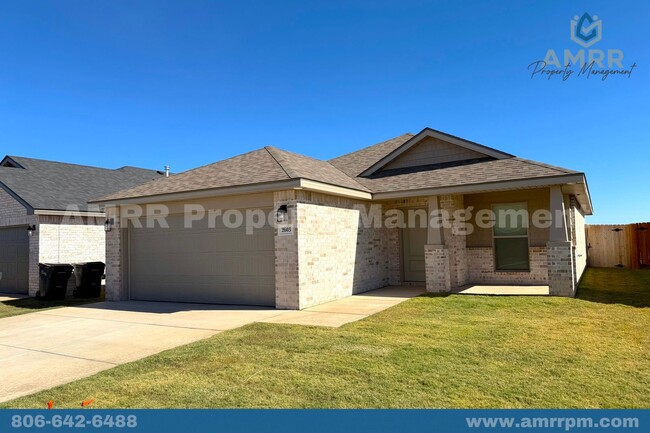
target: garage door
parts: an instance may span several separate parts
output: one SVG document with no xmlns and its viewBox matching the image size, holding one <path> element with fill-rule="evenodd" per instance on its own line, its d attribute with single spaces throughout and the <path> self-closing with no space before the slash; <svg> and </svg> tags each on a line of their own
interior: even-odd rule
<svg viewBox="0 0 650 433">
<path fill-rule="evenodd" d="M 28 273 L 29 251 L 29 242 L 26 227 L 20 227 L 16 228 L 6 228 L 0 229 L 0 292 L 5 293 L 28 293 Z"/>
<path fill-rule="evenodd" d="M 192 228 L 183 228 L 183 215 L 175 215 L 167 218 L 168 228 L 146 228 L 144 219 L 139 220 L 143 227 L 137 228 L 131 223 L 129 230 L 129 282 L 131 299 L 207 303 L 275 306 L 274 232 L 272 226 L 256 229 L 250 235 L 245 233 L 245 227 L 232 229 L 224 226 L 219 217 L 215 227 L 209 229 L 207 219 L 193 222 Z"/>
</svg>

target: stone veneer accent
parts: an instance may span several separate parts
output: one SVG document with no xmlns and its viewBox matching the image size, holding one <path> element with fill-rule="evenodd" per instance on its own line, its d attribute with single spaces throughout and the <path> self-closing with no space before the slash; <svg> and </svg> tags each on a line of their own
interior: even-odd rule
<svg viewBox="0 0 650 433">
<path fill-rule="evenodd" d="M 530 271 L 523 272 L 511 271 L 496 271 L 494 267 L 494 253 L 493 248 L 467 248 L 467 257 L 469 272 L 469 281 L 478 284 L 518 284 L 525 285 L 542 284 L 544 285 L 548 284 L 547 252 L 547 247 L 529 247 Z"/>
</svg>

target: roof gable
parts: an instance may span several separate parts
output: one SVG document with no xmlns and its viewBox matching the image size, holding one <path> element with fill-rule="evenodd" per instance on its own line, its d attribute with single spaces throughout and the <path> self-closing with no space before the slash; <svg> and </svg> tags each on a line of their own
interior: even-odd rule
<svg viewBox="0 0 650 433">
<path fill-rule="evenodd" d="M 24 167 L 13 159 L 13 158 L 7 155 L 0 162 L 0 167 L 9 168 L 18 168 L 23 169 L 26 167 Z"/>
<path fill-rule="evenodd" d="M 496 159 L 485 154 L 438 139 L 430 137 L 427 137 L 422 140 L 389 162 L 378 171 L 382 172 L 390 170 L 429 166 L 437 166 L 441 167 L 449 164 L 472 161 L 489 160 Z"/>
<path fill-rule="evenodd" d="M 374 174 L 381 170 L 395 169 L 422 166 L 430 166 L 471 160 L 512 158 L 513 155 L 429 128 L 426 128 L 376 161 L 358 175 L 366 177 Z"/>
</svg>

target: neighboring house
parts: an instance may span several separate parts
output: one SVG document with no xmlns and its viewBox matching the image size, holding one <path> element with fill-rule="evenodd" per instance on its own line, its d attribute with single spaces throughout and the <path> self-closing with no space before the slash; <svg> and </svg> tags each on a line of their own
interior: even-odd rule
<svg viewBox="0 0 650 433">
<path fill-rule="evenodd" d="M 287 309 L 299 309 L 388 285 L 423 284 L 429 292 L 449 292 L 471 283 L 521 285 L 549 285 L 551 295 L 572 297 L 586 264 L 584 218 L 592 212 L 585 174 L 512 156 L 504 152 L 427 128 L 415 135 L 409 133 L 326 162 L 271 147 L 267 147 L 97 199 L 114 220 L 113 230 L 107 233 L 107 298 L 261 305 Z M 377 206 L 382 218 L 394 214 L 394 209 L 457 212 L 471 206 L 474 212 L 484 209 L 551 211 L 554 215 L 552 227 L 513 227 L 477 228 L 469 235 L 453 229 L 424 223 L 426 228 L 360 224 Z M 209 210 L 261 210 L 281 215 L 287 210 L 289 225 L 268 224 L 247 235 L 244 227 L 232 228 Z M 158 226 L 155 217 L 141 216 L 144 206 L 166 207 L 168 229 Z M 202 218 L 200 209 L 206 209 L 208 217 Z"/>
<path fill-rule="evenodd" d="M 132 167 L 124 167 L 115 170 L 69 164 L 14 156 L 5 156 L 0 163 L 0 292 L 21 293 L 35 295 L 39 286 L 38 263 L 68 263 L 94 261 L 105 261 L 105 235 L 104 230 L 105 214 L 95 205 L 87 204 L 90 198 L 135 186 L 162 176 L 159 172 Z"/>
</svg>

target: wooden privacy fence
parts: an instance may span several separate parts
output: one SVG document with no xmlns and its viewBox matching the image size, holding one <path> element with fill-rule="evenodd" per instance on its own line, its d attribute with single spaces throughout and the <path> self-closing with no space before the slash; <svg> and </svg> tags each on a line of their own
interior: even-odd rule
<svg viewBox="0 0 650 433">
<path fill-rule="evenodd" d="M 650 267 L 650 222 L 624 225 L 586 225 L 586 231 L 588 250 L 588 265 L 595 267 L 624 267 L 634 269 Z"/>
</svg>

